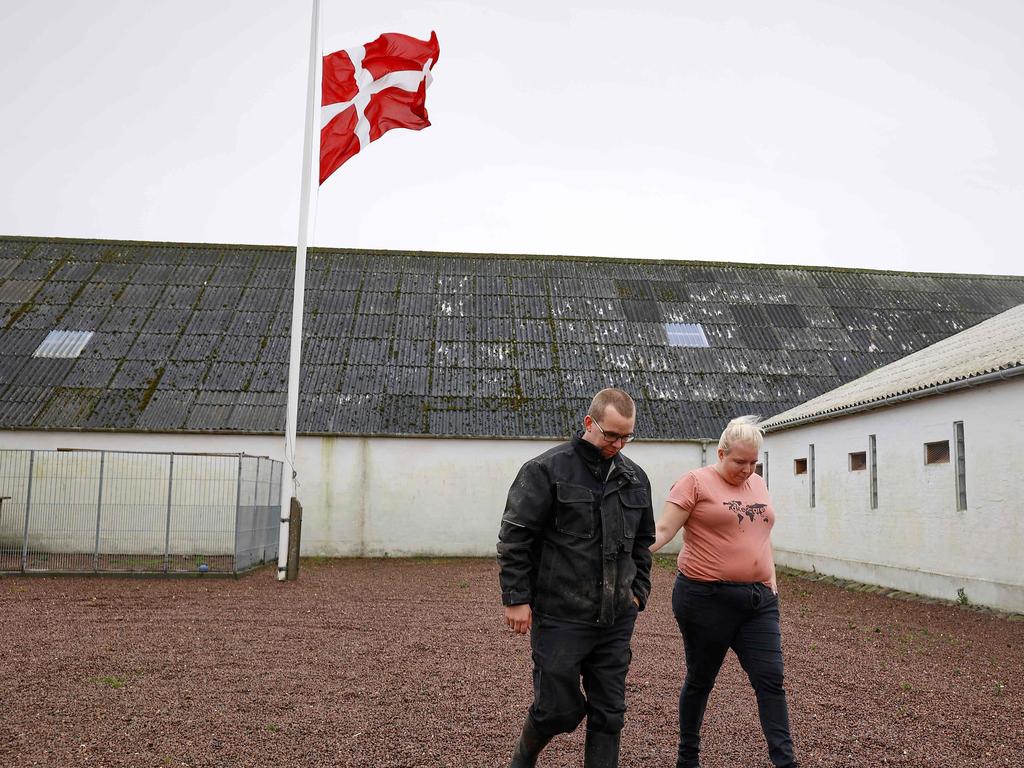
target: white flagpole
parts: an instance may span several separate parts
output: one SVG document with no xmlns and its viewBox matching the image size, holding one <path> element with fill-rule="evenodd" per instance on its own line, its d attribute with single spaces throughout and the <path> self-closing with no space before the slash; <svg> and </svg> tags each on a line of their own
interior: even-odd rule
<svg viewBox="0 0 1024 768">
<path fill-rule="evenodd" d="M 289 363 L 285 441 L 285 464 L 282 476 L 281 515 L 278 564 L 278 581 L 286 580 L 288 560 L 289 518 L 292 497 L 296 496 L 296 488 L 299 484 L 296 463 L 296 438 L 302 338 L 306 257 L 306 253 L 311 227 L 311 199 L 318 191 L 319 173 L 314 188 L 312 172 L 315 158 L 314 150 L 319 148 L 318 116 L 320 104 L 320 75 L 322 64 L 319 0 L 313 0 L 308 83 L 302 165 L 300 207 L 294 281 Z"/>
</svg>

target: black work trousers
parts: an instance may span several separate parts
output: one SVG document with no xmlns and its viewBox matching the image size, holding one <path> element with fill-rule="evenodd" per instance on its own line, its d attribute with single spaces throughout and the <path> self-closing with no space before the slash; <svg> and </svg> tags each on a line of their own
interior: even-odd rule
<svg viewBox="0 0 1024 768">
<path fill-rule="evenodd" d="M 695 768 L 699 766 L 700 732 L 708 699 L 726 654 L 731 647 L 735 652 L 755 691 L 760 720 L 772 764 L 778 768 L 797 766 L 790 734 L 788 709 L 783 682 L 783 661 L 777 596 L 766 585 L 693 581 L 679 573 L 674 586 L 672 600 L 673 610 L 684 641 L 686 674 L 679 701 L 679 721 L 680 735 L 677 768 Z"/>
<path fill-rule="evenodd" d="M 635 606 L 608 628 L 566 621 L 534 613 L 531 631 L 532 654 L 534 666 L 534 700 L 529 712 L 539 732 L 548 737 L 573 731 L 586 716 L 588 730 L 611 734 L 619 733 L 623 729 L 625 709 L 625 681 L 632 655 L 630 645 L 638 611 Z"/>
</svg>

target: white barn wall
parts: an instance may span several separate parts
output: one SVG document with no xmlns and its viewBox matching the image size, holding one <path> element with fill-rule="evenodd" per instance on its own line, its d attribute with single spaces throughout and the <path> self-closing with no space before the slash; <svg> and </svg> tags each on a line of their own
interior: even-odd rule
<svg viewBox="0 0 1024 768">
<path fill-rule="evenodd" d="M 300 438 L 300 460 L 322 467 L 317 475 L 303 483 L 303 553 L 339 556 L 384 556 L 437 555 L 493 556 L 497 534 L 509 486 L 523 463 L 558 443 L 552 441 L 364 438 Z M 625 452 L 649 473 L 657 513 L 672 483 L 683 470 L 700 465 L 700 445 L 693 443 L 635 443 Z"/>
<path fill-rule="evenodd" d="M 1024 613 L 1024 578 L 1020 569 L 1024 542 L 1024 478 L 1014 465 L 1024 446 L 1024 381 L 1017 379 L 941 395 L 769 434 L 766 440 L 770 491 L 778 513 L 773 538 L 778 563 L 946 599 L 956 599 L 960 588 L 971 602 Z M 851 472 L 848 468 L 848 453 L 868 450 L 868 435 L 876 434 L 878 478 L 878 509 L 869 509 L 869 469 Z M 967 510 L 957 511 L 954 421 L 964 422 L 966 470 Z M 809 475 L 794 475 L 793 459 L 808 457 L 808 444 L 815 444 L 816 508 L 809 508 Z M 950 463 L 924 464 L 924 442 L 950 440 Z"/>
<path fill-rule="evenodd" d="M 558 443 L 553 441 L 464 439 L 330 437 L 300 436 L 297 442 L 297 462 L 301 469 L 299 497 L 303 505 L 302 554 L 332 556 L 493 555 L 507 491 L 521 464 Z M 0 448 L 51 450 L 58 448 L 171 452 L 246 453 L 282 460 L 284 438 L 271 436 L 16 431 L 0 433 Z M 659 514 L 668 490 L 681 473 L 701 465 L 701 444 L 696 442 L 637 442 L 624 452 L 643 467 L 651 479 L 655 514 Z M 707 445 L 708 460 L 713 462 L 714 444 Z M 665 550 L 678 550 L 679 539 Z"/>
</svg>

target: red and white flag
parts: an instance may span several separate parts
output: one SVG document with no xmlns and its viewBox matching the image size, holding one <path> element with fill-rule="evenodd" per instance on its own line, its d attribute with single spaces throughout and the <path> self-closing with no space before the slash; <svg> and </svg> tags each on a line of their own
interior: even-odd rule
<svg viewBox="0 0 1024 768">
<path fill-rule="evenodd" d="M 430 71 L 439 58 L 439 46 L 434 32 L 427 42 L 398 33 L 385 33 L 369 44 L 323 56 L 321 116 L 320 183 L 351 157 L 392 128 L 422 129 L 430 125 L 425 104 L 425 92 L 432 79 Z"/>
</svg>

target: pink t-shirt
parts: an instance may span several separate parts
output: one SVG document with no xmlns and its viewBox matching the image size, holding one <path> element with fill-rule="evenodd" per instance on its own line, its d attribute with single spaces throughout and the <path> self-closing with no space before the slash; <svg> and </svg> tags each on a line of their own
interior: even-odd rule
<svg viewBox="0 0 1024 768">
<path fill-rule="evenodd" d="M 666 499 L 690 513 L 684 527 L 684 545 L 678 557 L 678 568 L 688 578 L 703 581 L 762 582 L 774 588 L 774 563 L 769 534 L 775 522 L 775 515 L 763 477 L 754 473 L 741 485 L 732 485 L 725 481 L 712 465 L 687 472 L 673 486 Z"/>
</svg>

